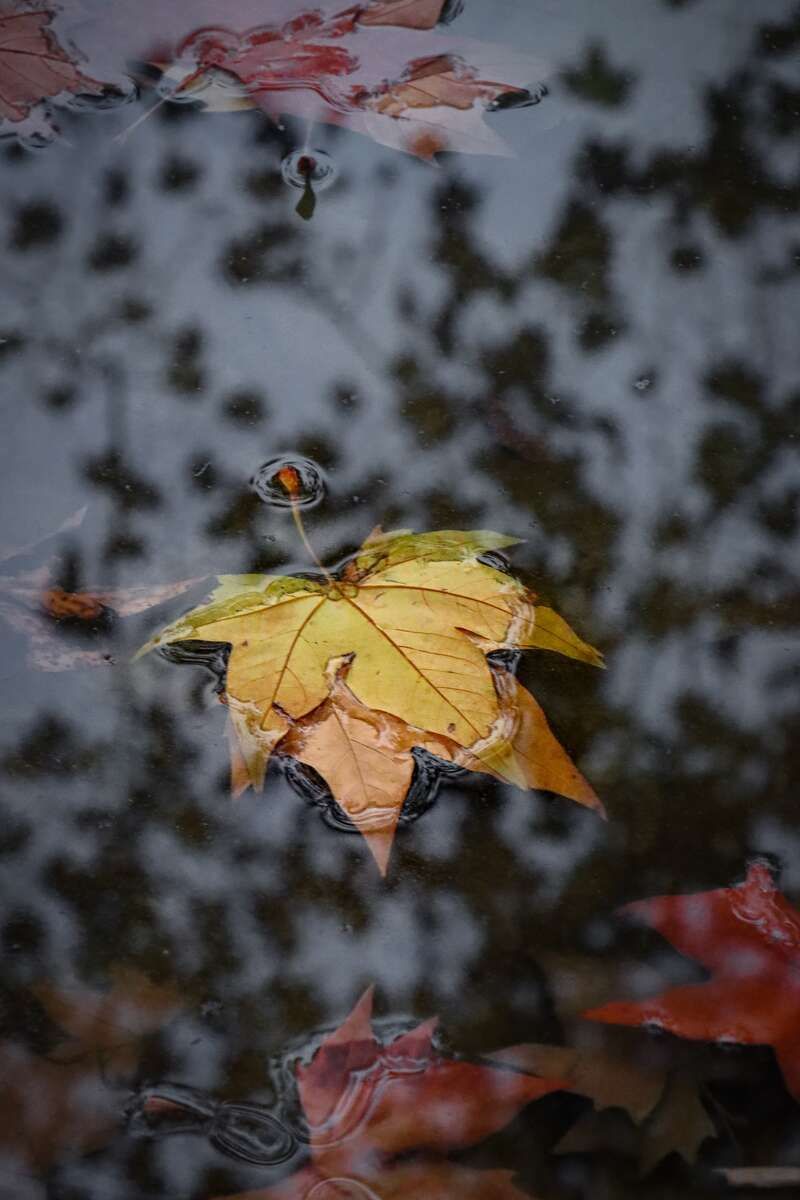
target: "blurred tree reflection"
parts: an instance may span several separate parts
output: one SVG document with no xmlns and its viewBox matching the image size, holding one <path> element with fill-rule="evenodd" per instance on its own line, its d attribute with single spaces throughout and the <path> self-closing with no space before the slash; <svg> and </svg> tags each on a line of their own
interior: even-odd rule
<svg viewBox="0 0 800 1200">
<path fill-rule="evenodd" d="M 580 12 L 563 44 L 558 71 L 578 115 L 532 146 L 538 161 L 502 167 L 447 158 L 437 174 L 344 136 L 330 139 L 341 175 L 307 226 L 294 217 L 277 161 L 296 141 L 255 116 L 212 116 L 166 105 L 119 150 L 103 122 L 64 115 L 75 158 L 3 149 L 0 385 L 16 415 L 4 469 L 11 513 L 7 542 L 52 518 L 53 494 L 67 511 L 91 500 L 86 527 L 55 553 L 61 586 L 167 580 L 221 571 L 309 570 L 284 514 L 264 508 L 248 480 L 273 453 L 307 453 L 329 473 L 329 496 L 308 518 L 315 546 L 330 560 L 353 550 L 374 524 L 500 528 L 530 539 L 513 553 L 517 571 L 607 651 L 606 678 L 540 653 L 522 664 L 557 732 L 606 801 L 611 823 L 481 780 L 445 780 L 435 807 L 400 833 L 390 880 L 382 888 L 358 839 L 333 833 L 274 768 L 265 795 L 228 803 L 223 714 L 210 673 L 156 659 L 130 667 L 128 654 L 153 631 L 146 617 L 110 633 L 119 670 L 35 675 L 21 665 L 24 649 L 10 634 L 5 659 L 9 714 L 2 741 L 4 1012 L 18 1017 L 36 977 L 104 979 L 116 959 L 173 984 L 214 1017 L 167 1032 L 153 1051 L 152 1071 L 240 1098 L 269 1088 L 269 1054 L 348 1010 L 361 987 L 374 981 L 387 1014 L 441 1015 L 454 1047 L 475 1054 L 505 1043 L 566 1038 L 578 992 L 646 968 L 664 951 L 611 926 L 607 914 L 626 898 L 733 883 L 748 855 L 767 847 L 791 859 L 795 814 L 798 526 L 798 248 L 797 81 L 787 78 L 800 42 L 800 10 L 794 3 L 736 16 L 746 35 L 718 72 L 700 70 L 690 48 L 721 36 L 698 0 L 648 0 L 645 17 L 681 28 L 670 62 L 695 99 L 698 137 L 686 142 L 648 91 L 653 64 L 641 60 L 634 32 Z M 535 1195 L 576 1188 L 616 1197 L 694 1194 L 674 1160 L 650 1187 L 613 1158 L 560 1167 L 545 1153 L 575 1118 L 575 1097 L 554 1097 L 497 1141 Z M 263 1184 L 211 1157 L 119 1144 L 64 1185 L 92 1200 L 113 1177 L 120 1196 L 207 1195 Z M 785 1152 L 793 1115 L 766 1058 L 753 1067 L 776 1111 L 775 1156 Z M 759 1146 L 758 1118 L 737 1092 L 732 1107 Z M 36 1050 L 24 1022 L 9 1033 Z"/>
</svg>

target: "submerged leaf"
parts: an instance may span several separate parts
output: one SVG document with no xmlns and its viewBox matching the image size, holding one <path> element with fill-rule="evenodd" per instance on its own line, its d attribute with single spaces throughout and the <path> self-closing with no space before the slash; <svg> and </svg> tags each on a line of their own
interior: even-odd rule
<svg viewBox="0 0 800 1200">
<path fill-rule="evenodd" d="M 546 1045 L 528 1044 L 493 1053 L 489 1058 L 544 1075 L 557 1075 L 565 1080 L 564 1089 L 593 1100 L 594 1111 L 583 1114 L 556 1145 L 555 1152 L 560 1154 L 605 1151 L 611 1148 L 625 1150 L 638 1157 L 642 1174 L 649 1173 L 668 1153 L 677 1152 L 688 1162 L 694 1162 L 700 1146 L 706 1138 L 716 1136 L 716 1129 L 700 1099 L 697 1082 L 687 1073 L 657 1067 L 608 1049 L 582 1049 Z"/>
<path fill-rule="evenodd" d="M 0 1096 L 0 1154 L 7 1161 L 44 1169 L 56 1162 L 66 1152 L 91 1151 L 110 1140 L 120 1122 L 119 1096 L 111 1088 L 108 1075 L 132 1077 L 139 1065 L 143 1037 L 160 1027 L 181 1005 L 173 990 L 156 985 L 135 971 L 116 971 L 113 986 L 108 993 L 61 989 L 44 983 L 32 989 L 50 1018 L 63 1029 L 66 1038 L 45 1058 L 10 1040 L 0 1042 L 0 1073 L 4 1081 Z"/>
<path fill-rule="evenodd" d="M 325 1038 L 308 1064 L 297 1063 L 295 1071 L 299 1095 L 308 1126 L 312 1166 L 274 1187 L 241 1196 L 236 1200 L 304 1200 L 343 1197 L 420 1200 L 448 1200 L 461 1196 L 484 1200 L 524 1200 L 506 1172 L 478 1172 L 455 1166 L 440 1156 L 475 1144 L 507 1125 L 525 1105 L 561 1087 L 561 1082 L 495 1066 L 454 1060 L 441 1055 L 433 1046 L 434 1019 L 383 1044 L 375 1035 L 371 1024 L 372 991 L 368 990 L 339 1029 Z"/>
<path fill-rule="evenodd" d="M 612 1002 L 584 1013 L 587 1018 L 612 1024 L 647 1026 L 686 1038 L 711 1042 L 772 1045 L 789 1090 L 800 1101 L 800 1035 L 796 1018 L 800 1004 L 800 915 L 777 890 L 767 865 L 757 862 L 750 865 L 745 881 L 735 887 L 688 895 L 666 896 L 631 903 L 622 911 L 658 930 L 681 952 L 701 963 L 712 975 L 709 981 L 677 987 L 649 999 Z"/>
<path fill-rule="evenodd" d="M 103 93 L 103 85 L 81 73 L 75 63 L 58 43 L 50 26 L 52 14 L 46 11 L 0 13 L 0 119 L 19 123 L 28 116 L 33 106 L 42 100 L 67 92 Z"/>
</svg>

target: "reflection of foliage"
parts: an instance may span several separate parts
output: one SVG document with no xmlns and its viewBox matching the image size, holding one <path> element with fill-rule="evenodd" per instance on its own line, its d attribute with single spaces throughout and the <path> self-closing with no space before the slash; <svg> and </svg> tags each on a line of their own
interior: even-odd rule
<svg viewBox="0 0 800 1200">
<path fill-rule="evenodd" d="M 587 46 L 581 66 L 566 70 L 562 73 L 562 80 L 570 90 L 582 99 L 608 107 L 614 107 L 625 103 L 631 91 L 634 76 L 628 71 L 615 69 L 607 59 L 603 46 L 594 43 Z"/>
<path fill-rule="evenodd" d="M 705 147 L 687 151 L 659 150 L 642 167 L 632 161 L 628 147 L 600 142 L 589 144 L 581 168 L 581 181 L 611 196 L 650 196 L 665 193 L 670 197 L 676 219 L 684 221 L 693 214 L 707 212 L 726 236 L 739 239 L 747 232 L 756 216 L 769 211 L 783 217 L 800 209 L 800 183 L 785 181 L 778 172 L 773 172 L 761 148 L 763 129 L 773 118 L 761 116 L 761 100 L 767 86 L 753 71 L 747 68 L 719 87 L 709 87 L 705 99 L 708 133 Z"/>
<path fill-rule="evenodd" d="M 28 496 L 73 478 L 110 528 L 75 539 L 75 587 L 104 576 L 97 563 L 110 544 L 139 554 L 112 558 L 120 571 L 197 575 L 224 558 L 226 570 L 286 571 L 290 543 L 281 517 L 262 508 L 246 481 L 268 454 L 297 449 L 334 465 L 330 503 L 313 514 L 314 538 L 330 559 L 353 549 L 358 529 L 375 520 L 426 527 L 506 527 L 530 539 L 517 559 L 578 625 L 615 649 L 606 682 L 553 660 L 523 667 L 525 679 L 610 802 L 609 836 L 598 836 L 590 814 L 507 791 L 491 781 L 448 781 L 439 806 L 397 838 L 398 878 L 384 904 L 352 843 L 306 818 L 278 774 L 269 808 L 246 798 L 225 809 L 225 745 L 200 734 L 219 710 L 213 684 L 155 661 L 129 682 L 124 670 L 38 682 L 9 655 L 14 715 L 4 729 L 3 870 L 9 881 L 1 912 L 9 983 L 25 982 L 33 967 L 101 970 L 121 945 L 131 962 L 154 971 L 174 963 L 187 987 L 220 1006 L 208 1078 L 233 1095 L 266 1086 L 269 1050 L 331 1018 L 368 974 L 404 1012 L 441 1012 L 461 1049 L 563 1035 L 563 1001 L 605 972 L 664 967 L 663 948 L 613 932 L 604 914 L 618 898 L 709 888 L 733 878 L 766 837 L 785 860 L 796 847 L 796 581 L 796 352 L 790 327 L 798 276 L 798 181 L 790 160 L 800 7 L 736 14 L 742 38 L 711 71 L 689 54 L 674 83 L 695 98 L 690 116 L 641 86 L 635 110 L 588 104 L 502 172 L 445 164 L 438 175 L 398 160 L 389 169 L 366 143 L 332 139 L 342 175 L 322 225 L 297 223 L 275 166 L 293 133 L 165 105 L 121 150 L 95 153 L 101 123 L 63 121 L 82 163 L 80 187 L 65 188 L 59 159 L 0 150 L 5 185 L 0 380 L 15 409 L 8 445 L 37 455 Z M 768 1053 L 729 1054 L 739 1082 L 729 1084 L 738 1139 L 777 1162 L 797 1121 Z M 564 1190 L 540 1163 L 578 1112 L 570 1098 L 554 1098 L 541 1122 L 527 1121 L 500 1148 L 529 1171 L 524 1187 L 535 1195 Z M 651 69 L 599 15 L 584 39 L 571 32 L 561 62 L 585 65 L 593 42 L 607 47 L 613 71 L 634 62 L 643 86 Z M 642 2 L 678 41 L 722 37 L 703 3 Z M 167 1189 L 220 1196 L 251 1184 L 236 1177 L 210 1186 L 165 1144 L 156 1168 Z M 605 1154 L 584 1165 L 589 1190 L 627 1199 L 653 1194 Z M 109 1170 L 124 1172 L 119 1151 L 83 1167 L 81 1195 L 105 1196 Z M 201 1051 L 165 1045 L 159 1071 L 178 1079 Z M 672 1160 L 652 1187 L 691 1189 Z M 622 978 L 589 1004 L 629 992 Z M 199 151 L 219 136 L 214 171 Z M 639 393 L 630 384 L 644 373 L 659 384 Z M 200 353 L 174 339 L 196 329 Z M 571 971 L 558 973 L 556 952 L 571 955 Z"/>
<path fill-rule="evenodd" d="M 608 300 L 610 291 L 608 277 L 611 249 L 611 238 L 608 229 L 604 227 L 593 210 L 578 200 L 573 200 L 562 217 L 551 246 L 539 259 L 538 269 L 543 276 L 598 301 Z"/>
</svg>

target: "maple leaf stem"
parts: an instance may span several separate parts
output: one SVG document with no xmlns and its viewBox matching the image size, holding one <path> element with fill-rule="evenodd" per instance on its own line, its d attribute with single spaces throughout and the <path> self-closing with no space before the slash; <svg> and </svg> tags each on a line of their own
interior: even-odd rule
<svg viewBox="0 0 800 1200">
<path fill-rule="evenodd" d="M 328 570 L 322 563 L 316 553 L 307 536 L 299 507 L 295 498 L 290 496 L 292 516 L 302 542 L 311 559 L 320 570 L 329 584 L 335 586 L 335 581 Z"/>
<path fill-rule="evenodd" d="M 159 100 L 142 114 L 136 120 L 117 135 L 113 140 L 121 145 L 125 143 L 132 132 L 137 128 L 163 105 L 169 97 L 163 95 Z"/>
</svg>

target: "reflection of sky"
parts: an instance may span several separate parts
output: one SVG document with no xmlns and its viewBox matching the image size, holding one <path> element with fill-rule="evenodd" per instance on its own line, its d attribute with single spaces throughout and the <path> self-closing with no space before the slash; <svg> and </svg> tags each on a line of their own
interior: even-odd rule
<svg viewBox="0 0 800 1200">
<path fill-rule="evenodd" d="M 120 954 L 150 969 L 159 950 L 193 997 L 221 996 L 232 1041 L 237 1017 L 263 1057 L 305 1025 L 338 1019 L 366 982 L 378 982 L 388 1007 L 436 1013 L 474 1049 L 553 1033 L 530 998 L 541 982 L 525 975 L 541 947 L 579 949 L 587 920 L 636 894 L 730 883 L 755 848 L 786 860 L 785 890 L 798 888 L 786 755 L 796 634 L 786 614 L 797 547 L 796 518 L 783 529 L 763 513 L 797 495 L 797 460 L 781 416 L 800 375 L 796 322 L 800 275 L 788 270 L 797 229 L 758 202 L 743 236 L 731 237 L 679 187 L 601 192 L 576 174 L 587 142 L 626 146 L 630 170 L 643 170 L 659 151 L 702 155 L 709 133 L 704 90 L 728 85 L 741 66 L 765 84 L 745 101 L 765 105 L 769 83 L 791 78 L 787 60 L 755 57 L 753 13 L 721 0 L 682 5 L 604 3 L 480 4 L 475 0 L 457 21 L 458 33 L 508 44 L 556 67 L 544 104 L 490 118 L 518 152 L 510 161 L 457 156 L 432 169 L 356 136 L 318 126 L 313 139 L 335 159 L 340 177 L 305 225 L 276 174 L 282 150 L 259 114 L 150 118 L 122 145 L 113 138 L 140 113 L 139 105 L 81 117 L 58 113 L 66 138 L 41 153 L 2 157 L 0 336 L 20 335 L 24 348 L 0 357 L 0 385 L 8 413 L 0 456 L 8 543 L 28 543 L 89 502 L 85 526 L 62 541 L 76 552 L 82 584 L 159 582 L 218 570 L 306 568 L 285 512 L 258 510 L 240 534 L 214 532 L 264 459 L 293 449 L 319 457 L 328 472 L 329 498 L 307 521 L 317 550 L 332 558 L 352 549 L 375 523 L 493 527 L 529 539 L 514 558 L 586 637 L 611 651 L 605 677 L 530 657 L 525 676 L 610 809 L 608 828 L 583 811 L 552 817 L 554 802 L 461 781 L 444 785 L 436 807 L 398 836 L 393 873 L 383 886 L 358 838 L 335 836 L 274 772 L 266 796 L 227 803 L 222 711 L 200 674 L 154 658 L 108 671 L 31 674 L 16 638 L 4 663 L 3 755 L 29 764 L 4 773 L 3 819 L 26 834 L 0 878 L 2 912 L 38 923 L 38 949 L 10 944 L 13 978 L 96 976 Z M 605 295 L 558 283 L 534 267 L 553 245 L 571 200 L 585 205 L 608 234 Z M 580 101 L 557 80 L 596 41 L 635 78 L 627 102 L 615 108 Z M 719 425 L 739 430 L 746 448 L 766 446 L 763 465 L 722 504 L 714 488 L 737 454 L 712 455 Z M 757 104 L 745 126 L 766 170 L 796 187 L 798 141 L 774 136 Z M 179 1032 L 168 1068 L 205 1087 L 223 1086 L 227 1050 L 192 1057 Z M 765 382 L 750 410 L 706 386 L 707 376 L 734 361 Z M 35 204 L 58 210 L 61 228 L 54 240 L 14 248 L 21 212 Z M 135 476 L 129 494 L 89 482 L 85 466 L 113 446 Z M 255 235 L 273 246 L 253 262 L 277 279 L 232 283 L 225 263 Z M 200 389 L 176 390 L 176 337 L 198 329 Z M 180 601 L 123 623 L 113 649 L 119 664 Z M 71 749 L 49 736 L 37 770 L 26 741 L 45 715 L 70 730 Z M 599 310 L 618 331 L 595 352 L 580 348 L 579 326 Z M 110 237 L 132 248 L 124 268 L 90 270 L 89 258 Z M 544 368 L 513 358 L 517 334 L 539 330 L 548 350 Z M 256 392 L 264 417 L 236 422 L 225 414 L 232 393 Z M 505 347 L 522 378 L 512 386 L 483 359 Z M 704 255 L 702 270 L 673 271 L 670 256 L 688 245 Z M 188 1190 L 197 1176 L 170 1147 L 171 1182 Z M 421 382 L 410 408 L 397 361 L 416 363 Z M 163 186 L 177 162 L 192 164 L 197 180 L 180 189 Z M 761 0 L 757 22 L 787 20 L 791 4 Z M 108 556 L 110 538 L 139 538 L 141 556 Z M 44 397 L 58 387 L 74 387 L 77 401 L 59 412 Z M 711 485 L 698 470 L 700 446 L 711 436 Z M 476 197 L 468 214 L 446 199 L 453 187 Z M 158 491 L 155 507 L 136 507 L 144 480 Z M 94 1195 L 129 1196 L 120 1177 L 105 1193 L 93 1174 Z M 135 302 L 151 312 L 138 322 L 116 315 Z M 442 310 L 451 310 L 451 346 L 442 332 Z M 252 1024 L 256 997 L 268 1017 Z"/>
</svg>

